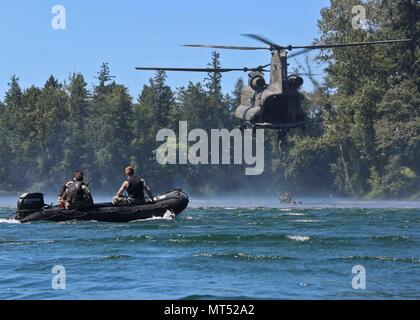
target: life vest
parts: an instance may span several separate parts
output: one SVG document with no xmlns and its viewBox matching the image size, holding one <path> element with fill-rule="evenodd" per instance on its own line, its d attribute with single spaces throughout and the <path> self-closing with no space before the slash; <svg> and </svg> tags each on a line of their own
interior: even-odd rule
<svg viewBox="0 0 420 320">
<path fill-rule="evenodd" d="M 128 185 L 127 191 L 128 197 L 133 199 L 137 202 L 145 202 L 144 189 L 144 180 L 140 177 L 136 176 L 132 176 L 127 179 Z"/>
<path fill-rule="evenodd" d="M 73 203 L 83 202 L 86 200 L 84 191 L 82 187 L 86 185 L 85 184 L 84 182 L 77 181 L 73 181 L 68 183 L 67 187 L 66 196 L 68 202 Z"/>
</svg>

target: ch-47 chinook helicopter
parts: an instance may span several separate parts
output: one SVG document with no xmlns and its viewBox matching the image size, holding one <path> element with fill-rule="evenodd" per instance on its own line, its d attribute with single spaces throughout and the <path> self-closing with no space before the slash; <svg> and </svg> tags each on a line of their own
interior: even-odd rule
<svg viewBox="0 0 420 320">
<path fill-rule="evenodd" d="M 298 91 L 303 83 L 302 74 L 288 74 L 288 64 L 287 59 L 294 57 L 314 49 L 327 49 L 343 47 L 361 46 L 405 42 L 412 41 L 408 39 L 401 39 L 377 41 L 334 44 L 321 44 L 301 46 L 284 46 L 276 44 L 259 35 L 246 34 L 244 35 L 268 45 L 264 47 L 209 45 L 188 44 L 183 46 L 190 47 L 241 50 L 269 50 L 272 56 L 269 64 L 251 68 L 177 68 L 155 67 L 136 67 L 137 70 L 202 72 L 209 73 L 213 72 L 222 73 L 238 71 L 248 72 L 248 86 L 244 87 L 241 93 L 241 104 L 236 108 L 235 115 L 241 122 L 241 128 L 264 128 L 277 130 L 280 149 L 287 145 L 287 132 L 295 127 L 305 130 L 305 113 L 302 107 L 303 95 Z M 264 72 L 270 72 L 270 81 L 268 85 L 264 77 Z M 300 50 L 288 55 L 288 51 L 300 49 Z M 266 70 L 267 66 L 271 69 Z"/>
</svg>

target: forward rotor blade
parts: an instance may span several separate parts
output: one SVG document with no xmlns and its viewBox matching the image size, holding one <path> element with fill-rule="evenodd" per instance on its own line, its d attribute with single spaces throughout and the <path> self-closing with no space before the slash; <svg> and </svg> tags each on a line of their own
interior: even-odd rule
<svg viewBox="0 0 420 320">
<path fill-rule="evenodd" d="M 409 42 L 413 40 L 411 39 L 397 39 L 393 40 L 372 41 L 364 42 L 355 42 L 351 43 L 333 44 L 310 45 L 308 46 L 290 46 L 284 47 L 289 50 L 296 49 L 305 49 L 309 50 L 318 49 L 326 49 L 330 48 L 347 47 L 355 46 L 374 45 L 380 44 L 395 43 Z"/>
<path fill-rule="evenodd" d="M 240 71 L 245 72 L 254 71 L 258 71 L 261 69 L 255 68 L 176 68 L 156 67 L 136 67 L 136 70 L 141 70 L 162 71 L 168 71 L 189 72 L 218 72 L 223 73 L 227 72 Z M 265 71 L 267 70 L 263 70 L 261 71 Z"/>
<path fill-rule="evenodd" d="M 272 48 L 280 50 L 306 49 L 308 50 L 319 49 L 337 48 L 342 47 L 360 46 L 369 45 L 385 44 L 390 43 L 398 43 L 409 42 L 413 39 L 397 39 L 385 40 L 375 41 L 357 42 L 337 44 L 321 44 L 317 45 L 297 46 L 290 45 L 286 46 L 283 46 L 276 44 L 269 40 L 259 35 L 251 34 L 243 34 L 245 36 L 264 43 L 268 45 Z M 299 53 L 300 55 L 306 51 L 303 51 Z M 288 57 L 293 57 L 292 55 Z"/>
<path fill-rule="evenodd" d="M 211 48 L 220 49 L 239 50 L 270 50 L 270 48 L 264 47 L 259 47 L 239 46 L 235 46 L 215 45 L 206 45 L 188 44 L 184 44 L 186 45 L 181 45 L 185 47 L 204 48 Z"/>
</svg>

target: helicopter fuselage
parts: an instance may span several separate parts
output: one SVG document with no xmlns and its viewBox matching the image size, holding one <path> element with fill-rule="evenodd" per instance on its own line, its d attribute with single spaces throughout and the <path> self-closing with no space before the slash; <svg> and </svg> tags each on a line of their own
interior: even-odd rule
<svg viewBox="0 0 420 320">
<path fill-rule="evenodd" d="M 242 121 L 243 125 L 247 126 L 274 129 L 282 129 L 286 130 L 302 126 L 305 122 L 305 115 L 301 107 L 303 96 L 297 89 L 303 84 L 302 78 L 294 75 L 288 76 L 287 71 L 287 51 L 274 50 L 272 53 L 270 76 L 270 83 L 267 85 L 264 80 L 262 72 L 253 72 L 249 73 L 249 84 L 242 89 L 241 96 L 241 104 L 237 108 L 235 112 L 235 116 Z"/>
</svg>

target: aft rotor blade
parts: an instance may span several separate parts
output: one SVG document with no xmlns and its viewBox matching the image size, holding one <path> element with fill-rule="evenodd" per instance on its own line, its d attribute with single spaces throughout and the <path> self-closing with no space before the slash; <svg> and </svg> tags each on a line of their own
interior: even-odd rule
<svg viewBox="0 0 420 320">
<path fill-rule="evenodd" d="M 259 47 L 239 46 L 235 46 L 215 45 L 207 45 L 189 44 L 184 44 L 186 45 L 181 45 L 185 47 L 204 48 L 211 48 L 220 49 L 239 50 L 270 50 L 270 48 L 264 47 Z"/>
<path fill-rule="evenodd" d="M 373 41 L 363 42 L 344 43 L 340 44 L 322 44 L 318 45 L 300 46 L 290 46 L 284 47 L 289 50 L 296 49 L 306 49 L 310 50 L 317 49 L 326 49 L 330 48 L 349 47 L 354 46 L 375 45 L 379 44 L 398 43 L 409 42 L 413 40 L 411 39 L 396 39 L 392 40 Z"/>
<path fill-rule="evenodd" d="M 263 37 L 259 35 L 253 34 L 244 34 L 242 35 L 253 39 L 264 43 L 270 46 L 270 48 L 280 49 L 284 49 L 284 47 L 274 43 L 266 38 Z"/>
<path fill-rule="evenodd" d="M 178 68 L 156 67 L 136 67 L 136 70 L 141 70 L 162 71 L 168 71 L 189 72 L 221 72 L 219 73 L 238 71 L 246 72 L 251 71 L 257 71 L 257 69 L 255 68 Z"/>
<path fill-rule="evenodd" d="M 293 53 L 289 55 L 288 54 L 288 58 L 292 58 L 305 53 L 310 51 L 314 49 L 304 49 Z"/>
<path fill-rule="evenodd" d="M 305 76 L 320 76 L 320 74 L 307 73 L 303 73 L 297 72 L 298 73 L 291 72 L 293 73 L 289 73 L 288 75 L 292 75 Z"/>
</svg>

